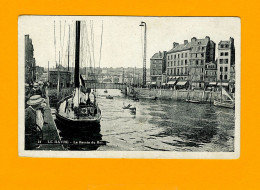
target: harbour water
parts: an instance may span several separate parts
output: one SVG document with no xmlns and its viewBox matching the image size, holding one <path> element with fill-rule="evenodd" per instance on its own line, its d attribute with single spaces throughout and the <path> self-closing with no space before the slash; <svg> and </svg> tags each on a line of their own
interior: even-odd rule
<svg viewBox="0 0 260 190">
<path fill-rule="evenodd" d="M 153 100 L 141 99 L 137 103 L 119 92 L 121 90 L 109 89 L 107 94 L 101 89 L 97 91 L 97 101 L 102 111 L 102 117 L 100 125 L 90 126 L 85 129 L 69 128 L 62 126 L 57 122 L 57 126 L 62 140 L 102 141 L 106 141 L 106 145 L 97 145 L 93 146 L 83 145 L 66 146 L 68 150 L 95 150 L 104 151 L 108 150 L 113 151 L 151 151 L 158 150 L 162 151 L 213 152 L 234 152 L 235 111 L 231 109 L 217 107 L 210 104 L 196 104 L 173 100 Z M 136 107 L 136 113 L 122 107 L 129 104 Z M 111 95 L 115 99 L 106 99 L 106 95 Z"/>
</svg>

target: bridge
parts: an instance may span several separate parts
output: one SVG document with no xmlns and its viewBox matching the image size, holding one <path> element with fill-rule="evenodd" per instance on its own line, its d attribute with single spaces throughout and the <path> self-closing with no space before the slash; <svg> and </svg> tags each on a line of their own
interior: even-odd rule
<svg viewBox="0 0 260 190">
<path fill-rule="evenodd" d="M 114 83 L 99 83 L 85 82 L 86 87 L 93 89 L 95 88 L 98 89 L 120 89 L 118 90 L 126 89 L 127 85 L 126 84 Z"/>
</svg>

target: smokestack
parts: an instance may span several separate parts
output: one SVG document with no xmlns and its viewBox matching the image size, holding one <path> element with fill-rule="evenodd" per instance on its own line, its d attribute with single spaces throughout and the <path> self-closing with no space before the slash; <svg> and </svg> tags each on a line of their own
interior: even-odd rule
<svg viewBox="0 0 260 190">
<path fill-rule="evenodd" d="M 188 44 L 188 40 L 184 40 L 184 45 Z"/>
</svg>

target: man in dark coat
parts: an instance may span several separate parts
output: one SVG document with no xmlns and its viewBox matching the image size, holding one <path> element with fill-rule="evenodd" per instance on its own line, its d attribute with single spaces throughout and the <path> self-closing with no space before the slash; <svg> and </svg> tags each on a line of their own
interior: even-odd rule
<svg viewBox="0 0 260 190">
<path fill-rule="evenodd" d="M 38 113 L 41 107 L 41 105 L 44 101 L 44 98 L 40 98 L 42 97 L 39 95 L 33 95 L 35 96 L 31 96 L 27 103 L 30 106 L 25 109 L 25 149 L 33 149 L 37 148 L 37 141 L 41 138 L 42 134 L 41 129 L 42 126 L 38 126 L 42 123 L 43 125 L 43 118 L 40 118 Z"/>
</svg>

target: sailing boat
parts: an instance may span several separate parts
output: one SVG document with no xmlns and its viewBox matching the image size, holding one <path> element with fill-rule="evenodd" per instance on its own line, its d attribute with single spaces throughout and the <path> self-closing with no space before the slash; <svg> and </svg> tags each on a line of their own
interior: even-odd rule
<svg viewBox="0 0 260 190">
<path fill-rule="evenodd" d="M 235 108 L 235 104 L 233 98 L 227 93 L 225 89 L 221 86 L 221 99 L 220 101 L 216 100 L 213 101 L 215 102 L 213 102 L 215 106 L 223 107 L 228 108 L 234 109 Z M 223 96 L 224 94 L 227 98 L 228 97 L 229 100 L 225 100 L 224 101 Z"/>
<path fill-rule="evenodd" d="M 94 99 L 93 103 L 90 99 L 90 94 L 92 94 L 90 88 L 85 88 L 84 82 L 82 77 L 80 77 L 79 70 L 80 43 L 80 21 L 76 21 L 76 37 L 75 60 L 75 66 L 74 81 L 75 87 L 72 95 L 68 96 L 61 100 L 58 104 L 58 109 L 56 115 L 57 120 L 65 125 L 70 126 L 83 127 L 87 127 L 91 123 L 100 123 L 101 117 L 101 111 L 96 101 L 96 95 L 94 94 Z"/>
</svg>

